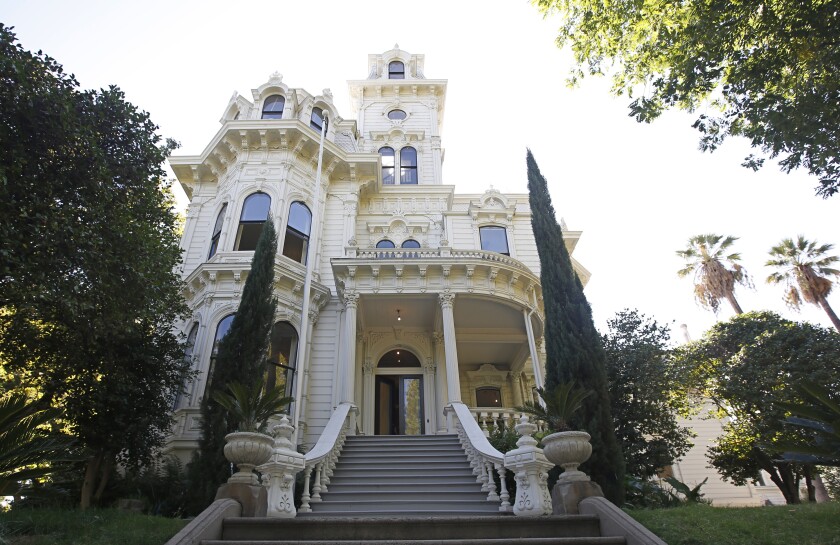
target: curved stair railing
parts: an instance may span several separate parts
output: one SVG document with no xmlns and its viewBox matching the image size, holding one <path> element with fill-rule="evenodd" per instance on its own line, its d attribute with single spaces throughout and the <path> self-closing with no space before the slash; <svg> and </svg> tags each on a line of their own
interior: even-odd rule
<svg viewBox="0 0 840 545">
<path fill-rule="evenodd" d="M 333 413 L 314 447 L 305 455 L 304 482 L 300 512 L 312 512 L 310 502 L 318 502 L 322 501 L 320 494 L 326 491 L 346 438 L 349 428 L 355 421 L 358 409 L 354 404 L 344 402 L 340 404 Z M 314 470 L 315 476 L 310 495 L 310 481 Z"/>
<path fill-rule="evenodd" d="M 470 408 L 460 402 L 452 402 L 446 409 L 447 415 L 452 415 L 455 422 L 458 436 L 476 476 L 476 480 L 482 484 L 481 490 L 488 493 L 487 501 L 500 502 L 499 512 L 508 512 L 512 510 L 509 493 L 507 489 L 505 476 L 504 455 L 490 444 L 484 432 L 474 418 Z M 501 491 L 497 492 L 494 476 L 494 470 L 498 473 Z"/>
</svg>

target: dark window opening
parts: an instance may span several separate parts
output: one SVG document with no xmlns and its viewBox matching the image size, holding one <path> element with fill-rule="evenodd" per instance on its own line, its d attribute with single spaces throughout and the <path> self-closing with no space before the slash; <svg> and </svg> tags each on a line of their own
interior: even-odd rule
<svg viewBox="0 0 840 545">
<path fill-rule="evenodd" d="M 292 396 L 292 392 L 298 337 L 296 330 L 289 322 L 278 322 L 273 326 L 271 334 L 269 356 L 265 384 L 266 389 L 278 387 L 282 389 L 285 396 Z"/>
<path fill-rule="evenodd" d="M 405 147 L 400 150 L 400 184 L 418 184 L 417 165 L 417 151 L 412 147 Z"/>
<path fill-rule="evenodd" d="M 266 98 L 263 104 L 262 119 L 282 119 L 285 102 L 285 98 L 280 95 L 273 95 L 267 98 Z"/>
<path fill-rule="evenodd" d="M 387 249 L 391 249 L 395 248 L 395 244 L 391 241 L 386 239 L 384 239 L 377 242 L 376 247 L 376 248 Z"/>
<path fill-rule="evenodd" d="M 213 229 L 213 233 L 211 239 L 211 245 L 208 256 L 208 260 L 214 256 L 218 250 L 221 232 L 223 226 L 224 216 L 227 207 L 227 203 L 225 203 L 220 211 L 218 215 Z"/>
<path fill-rule="evenodd" d="M 310 125 L 313 129 L 320 133 L 324 130 L 328 128 L 328 120 L 325 121 L 323 111 L 320 107 L 314 107 L 312 110 Z"/>
<path fill-rule="evenodd" d="M 404 349 L 395 349 L 383 355 L 379 361 L 378 366 L 380 368 L 391 368 L 414 367 L 421 367 L 421 364 L 416 355 L 409 351 Z"/>
<path fill-rule="evenodd" d="M 415 240 L 411 239 L 408 239 L 403 242 L 401 246 L 403 248 L 420 248 L 421 246 L 419 242 Z"/>
<path fill-rule="evenodd" d="M 311 228 L 311 213 L 308 207 L 301 202 L 296 201 L 290 205 L 288 222 L 284 240 L 283 251 L 283 255 L 305 265 L 307 261 L 307 253 Z"/>
<path fill-rule="evenodd" d="M 476 407 L 503 407 L 500 388 L 494 387 L 484 387 L 476 389 Z"/>
<path fill-rule="evenodd" d="M 271 202 L 270 197 L 264 193 L 254 193 L 245 199 L 240 220 L 235 248 L 236 251 L 254 251 L 258 242 L 264 223 L 268 218 Z"/>
<path fill-rule="evenodd" d="M 403 62 L 397 61 L 393 61 L 389 63 L 388 74 L 388 79 L 405 79 L 405 66 Z"/>
<path fill-rule="evenodd" d="M 220 320 L 217 326 L 211 353 L 210 361 L 205 388 L 205 395 L 211 392 L 211 388 L 216 359 L 220 343 L 228 333 L 232 324 L 234 318 L 234 314 L 229 314 Z"/>
<path fill-rule="evenodd" d="M 393 148 L 389 147 L 384 147 L 379 150 L 382 163 L 382 180 L 384 185 L 393 185 L 395 182 L 395 152 Z"/>
<path fill-rule="evenodd" d="M 482 250 L 493 251 L 505 255 L 510 256 L 505 227 L 489 226 L 479 228 L 481 247 Z"/>
<path fill-rule="evenodd" d="M 402 120 L 406 119 L 407 115 L 405 111 L 397 109 L 390 111 L 387 115 L 388 118 L 392 120 Z"/>
</svg>

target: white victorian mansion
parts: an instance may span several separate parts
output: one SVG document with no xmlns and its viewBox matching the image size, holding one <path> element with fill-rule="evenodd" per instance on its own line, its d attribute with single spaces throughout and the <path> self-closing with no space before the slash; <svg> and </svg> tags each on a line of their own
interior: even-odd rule
<svg viewBox="0 0 840 545">
<path fill-rule="evenodd" d="M 279 302 L 271 340 L 270 362 L 275 366 L 274 380 L 296 399 L 290 410 L 298 443 L 309 449 L 317 442 L 336 408 L 345 403 L 355 407 L 351 435 L 432 435 L 450 432 L 445 407 L 460 401 L 481 424 L 492 418 L 510 418 L 513 408 L 530 399 L 543 378 L 543 309 L 538 256 L 533 235 L 527 194 L 504 194 L 491 188 L 482 194 L 460 194 L 443 179 L 442 127 L 448 81 L 426 78 L 423 57 L 396 49 L 368 57 L 367 78 L 348 82 L 356 119 L 345 118 L 335 108 L 329 90 L 318 95 L 286 85 L 278 74 L 252 92 L 251 100 L 235 94 L 224 111 L 219 130 L 200 155 L 170 158 L 171 166 L 190 199 L 183 237 L 185 293 L 193 318 L 183 326 L 198 375 L 175 407 L 176 426 L 166 449 L 186 461 L 199 442 L 199 409 L 218 341 L 226 334 L 239 301 L 259 234 L 268 217 L 274 221 L 280 238 L 275 263 L 275 294 Z M 567 247 L 572 251 L 580 233 L 565 231 Z M 575 262 L 578 274 L 585 283 L 590 274 Z M 322 135 L 323 154 L 318 172 Z"/>
</svg>

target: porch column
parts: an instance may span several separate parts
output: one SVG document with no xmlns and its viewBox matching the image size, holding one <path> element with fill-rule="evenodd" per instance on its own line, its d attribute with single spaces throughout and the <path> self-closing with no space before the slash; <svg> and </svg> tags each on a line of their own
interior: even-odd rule
<svg viewBox="0 0 840 545">
<path fill-rule="evenodd" d="M 349 290 L 345 292 L 344 300 L 346 309 L 345 314 L 345 347 L 346 351 L 345 366 L 342 374 L 344 378 L 344 388 L 340 400 L 343 402 L 347 402 L 355 404 L 355 386 L 356 334 L 357 308 L 359 296 L 357 292 Z M 347 434 L 355 435 L 355 418 L 351 410 L 351 416 L 350 429 Z"/>
<path fill-rule="evenodd" d="M 363 423 L 362 430 L 365 435 L 374 435 L 375 393 L 375 385 L 374 364 L 368 356 L 363 363 L 363 392 L 362 397 L 364 404 L 362 411 Z"/>
<path fill-rule="evenodd" d="M 511 385 L 511 389 L 513 396 L 513 407 L 521 407 L 523 404 L 522 393 L 521 374 L 517 372 L 512 372 L 508 375 Z"/>
<path fill-rule="evenodd" d="M 425 434 L 433 434 L 437 429 L 435 389 L 428 386 L 435 383 L 435 365 L 433 357 L 428 357 L 423 368 L 424 372 L 423 383 L 425 415 L 429 415 L 424 427 Z"/>
<path fill-rule="evenodd" d="M 523 309 L 523 314 L 526 328 L 527 338 L 529 346 L 530 354 L 533 366 L 534 378 L 537 387 L 542 388 L 544 385 L 544 380 L 536 345 L 534 333 L 529 311 L 527 309 Z"/>
<path fill-rule="evenodd" d="M 442 310 L 442 314 L 444 345 L 447 383 L 448 389 L 448 403 L 461 401 L 459 373 L 456 342 L 453 307 L 455 294 L 449 293 L 440 293 L 439 298 Z"/>
<path fill-rule="evenodd" d="M 351 194 L 348 199 L 344 201 L 344 210 L 345 214 L 344 221 L 344 237 L 343 246 L 357 246 L 356 235 L 355 231 L 358 205 L 358 198 L 356 194 Z"/>
<path fill-rule="evenodd" d="M 438 424 L 437 433 L 442 434 L 447 433 L 444 415 L 444 407 L 449 403 L 448 394 L 447 379 L 445 367 L 445 361 L 443 337 L 442 333 L 436 332 L 432 334 L 433 350 L 436 368 L 435 377 L 435 382 L 436 400 L 435 413 Z"/>
</svg>

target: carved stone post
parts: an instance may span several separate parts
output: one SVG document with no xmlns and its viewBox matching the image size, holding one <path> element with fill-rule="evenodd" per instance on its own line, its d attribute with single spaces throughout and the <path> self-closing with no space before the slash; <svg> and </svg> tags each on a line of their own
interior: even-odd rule
<svg viewBox="0 0 840 545">
<path fill-rule="evenodd" d="M 447 384 L 447 379 L 445 367 L 445 358 L 443 348 L 443 334 L 436 332 L 432 334 L 433 346 L 433 350 L 436 367 L 435 379 L 436 403 L 435 413 L 438 421 L 438 425 L 437 434 L 443 434 L 447 433 L 446 420 L 444 417 L 444 408 L 449 402 L 447 393 L 448 389 Z"/>
<path fill-rule="evenodd" d="M 258 468 L 263 474 L 268 476 L 268 492 L 266 517 L 291 518 L 296 517 L 296 509 L 294 503 L 294 493 L 295 475 L 305 467 L 305 456 L 296 451 L 291 441 L 293 428 L 285 414 L 279 424 L 273 427 L 276 436 L 275 441 L 275 447 L 270 460 Z"/>
<path fill-rule="evenodd" d="M 445 359 L 446 365 L 446 372 L 448 391 L 448 404 L 461 401 L 459 372 L 455 331 L 453 307 L 455 295 L 451 293 L 440 293 L 439 297 L 442 313 Z M 447 426 L 451 434 L 454 429 L 454 423 L 452 419 L 454 412 L 450 412 L 447 417 Z"/>
<path fill-rule="evenodd" d="M 527 416 L 523 416 L 515 429 L 521 436 L 517 443 L 518 448 L 505 454 L 504 461 L 504 467 L 514 472 L 517 485 L 516 498 L 513 507 L 514 514 L 518 516 L 537 516 L 552 514 L 552 500 L 547 486 L 548 472 L 554 465 L 545 458 L 541 449 L 537 448 L 537 441 L 531 435 L 536 431 L 537 426 L 529 422 Z"/>
<path fill-rule="evenodd" d="M 344 392 L 341 392 L 340 401 L 355 404 L 356 348 L 357 307 L 359 298 L 359 294 L 356 291 L 345 291 L 344 300 L 346 311 L 345 320 L 346 332 L 345 334 L 347 354 L 346 359 L 346 366 L 342 371 L 344 382 Z M 351 413 L 350 417 L 351 421 L 348 430 L 348 435 L 355 435 L 356 427 L 356 418 L 355 413 Z"/>
<path fill-rule="evenodd" d="M 375 412 L 374 408 L 375 390 L 375 368 L 373 363 L 370 358 L 366 358 L 363 365 L 363 399 L 367 399 L 362 409 L 364 409 L 362 430 L 365 435 L 373 435 L 374 429 L 374 416 Z"/>
</svg>

